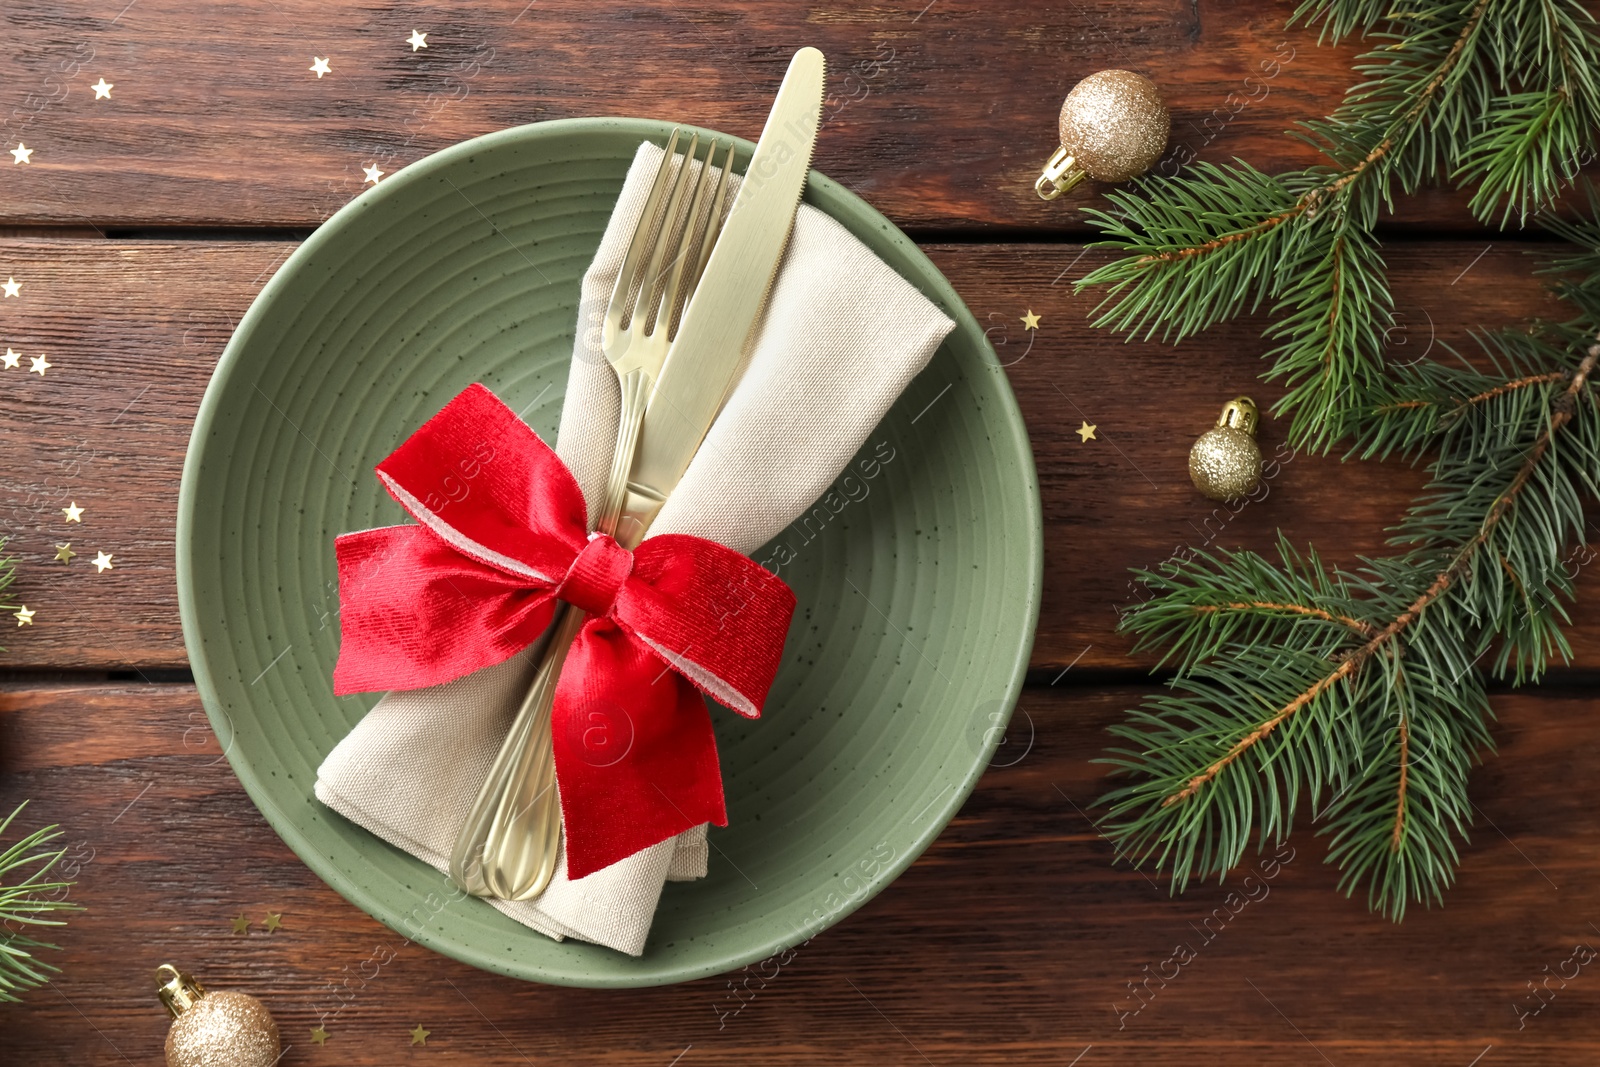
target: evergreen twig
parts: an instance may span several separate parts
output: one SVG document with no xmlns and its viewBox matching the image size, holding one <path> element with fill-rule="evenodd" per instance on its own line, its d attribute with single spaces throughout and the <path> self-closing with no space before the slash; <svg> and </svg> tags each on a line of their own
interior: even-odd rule
<svg viewBox="0 0 1600 1067">
<path fill-rule="evenodd" d="M 73 882 L 45 879 L 64 855 L 64 850 L 45 851 L 45 846 L 62 835 L 53 824 L 25 835 L 0 853 L 0 1001 L 17 1002 L 24 991 L 43 984 L 59 968 L 34 956 L 38 950 L 59 948 L 26 933 L 34 927 L 66 925 L 64 920 L 48 916 L 81 908 L 64 897 Z M 26 806 L 26 801 L 0 822 L 0 838 Z"/>
<path fill-rule="evenodd" d="M 1307 798 L 1347 894 L 1365 884 L 1370 905 L 1400 920 L 1408 903 L 1442 901 L 1471 821 L 1468 770 L 1492 744 L 1485 675 L 1522 684 L 1571 651 L 1563 632 L 1577 574 L 1569 551 L 1584 544 L 1585 504 L 1600 499 L 1600 189 L 1581 186 L 1588 214 L 1555 216 L 1550 207 L 1600 138 L 1600 42 L 1589 14 L 1570 0 L 1446 0 L 1397 8 L 1371 0 L 1306 0 L 1295 17 L 1321 23 L 1325 38 L 1361 32 L 1385 44 L 1360 60 L 1361 80 L 1333 116 L 1302 128 L 1330 164 L 1270 177 L 1243 163 L 1199 166 L 1179 178 L 1146 180 L 1096 216 L 1111 246 L 1129 253 L 1083 280 L 1107 289 L 1098 324 L 1176 340 L 1243 312 L 1271 308 L 1269 377 L 1286 381 L 1291 440 L 1326 450 L 1343 441 L 1351 458 L 1398 456 L 1429 464 L 1430 485 L 1392 532 L 1396 554 L 1337 568 L 1280 536 L 1276 561 L 1248 551 L 1212 553 L 1136 574 L 1156 594 L 1123 618 L 1139 648 L 1162 647 L 1177 673 L 1169 692 L 1130 711 L 1106 757 L 1124 779 L 1103 798 L 1118 854 L 1171 871 L 1175 892 L 1196 876 L 1225 876 L 1250 846 L 1282 842 Z M 1473 210 L 1485 221 L 1538 220 L 1573 246 L 1546 266 L 1572 319 L 1477 335 L 1477 357 L 1385 366 L 1382 340 L 1394 320 L 1373 224 L 1395 195 L 1444 178 L 1474 187 Z"/>
</svg>

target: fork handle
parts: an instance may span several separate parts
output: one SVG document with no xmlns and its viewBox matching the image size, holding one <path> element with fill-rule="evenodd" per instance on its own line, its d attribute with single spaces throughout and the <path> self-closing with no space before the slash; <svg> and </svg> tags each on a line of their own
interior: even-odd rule
<svg viewBox="0 0 1600 1067">
<path fill-rule="evenodd" d="M 462 828 L 452 859 L 451 875 L 471 894 L 519 901 L 543 893 L 554 873 L 560 830 L 559 796 L 555 782 L 552 711 L 557 679 L 569 647 L 586 616 L 565 605 L 529 691 Z M 635 493 L 629 491 L 628 477 L 653 382 L 646 370 L 633 369 L 621 378 L 622 408 L 613 460 L 598 524 L 599 531 L 614 536 L 625 506 L 634 520 L 624 534 L 627 548 L 637 544 L 654 513 L 652 509 L 641 526 Z"/>
</svg>

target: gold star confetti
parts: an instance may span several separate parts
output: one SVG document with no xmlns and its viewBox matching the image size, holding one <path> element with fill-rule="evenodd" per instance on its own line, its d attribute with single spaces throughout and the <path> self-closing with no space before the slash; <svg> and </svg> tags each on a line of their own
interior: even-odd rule
<svg viewBox="0 0 1600 1067">
<path fill-rule="evenodd" d="M 113 556 L 103 551 L 97 551 L 97 557 L 92 561 L 98 573 L 113 569 L 112 562 Z"/>
<path fill-rule="evenodd" d="M 310 1031 L 312 1042 L 319 1046 L 324 1044 L 330 1035 L 323 1026 L 320 1026 Z"/>
<path fill-rule="evenodd" d="M 281 913 L 268 913 L 264 921 L 264 925 L 269 933 L 278 930 L 281 926 Z"/>
<path fill-rule="evenodd" d="M 55 561 L 58 561 L 69 564 L 71 559 L 78 554 L 71 549 L 70 543 L 62 543 L 56 545 L 56 552 Z"/>
<path fill-rule="evenodd" d="M 235 935 L 247 933 L 251 922 L 242 914 L 231 919 L 232 931 Z"/>
<path fill-rule="evenodd" d="M 425 1045 L 427 1037 L 432 1033 L 424 1028 L 419 1023 L 410 1033 L 412 1039 L 411 1043 L 413 1046 L 418 1045 Z"/>
<path fill-rule="evenodd" d="M 1025 331 L 1038 329 L 1041 317 L 1033 313 L 1030 308 L 1027 312 L 1021 319 L 1024 324 Z"/>
<path fill-rule="evenodd" d="M 1096 432 L 1097 426 L 1089 423 L 1085 420 L 1076 432 L 1084 443 L 1092 439 L 1096 439 Z"/>
<path fill-rule="evenodd" d="M 8 277 L 7 281 L 0 285 L 0 289 L 4 289 L 4 297 L 15 297 L 19 296 L 21 285 L 12 277 Z"/>
<path fill-rule="evenodd" d="M 32 357 L 30 372 L 38 373 L 41 377 L 45 376 L 45 372 L 53 365 L 48 362 L 45 356 L 41 354 L 40 356 Z"/>
<path fill-rule="evenodd" d="M 314 72 L 319 80 L 326 74 L 331 73 L 330 58 L 324 58 L 314 57 L 314 63 L 308 70 Z"/>
<path fill-rule="evenodd" d="M 15 369 L 19 368 L 21 355 L 8 347 L 0 361 L 6 369 Z"/>
<path fill-rule="evenodd" d="M 414 30 L 407 40 L 411 44 L 413 52 L 422 49 L 427 48 L 426 38 L 427 34 Z"/>
<path fill-rule="evenodd" d="M 95 94 L 95 99 L 110 99 L 112 89 L 115 83 L 107 83 L 102 76 L 96 85 L 91 86 Z"/>
<path fill-rule="evenodd" d="M 69 523 L 81 523 L 83 513 L 85 509 L 77 505 L 73 499 L 68 506 L 61 509 L 65 516 L 65 521 Z"/>
<path fill-rule="evenodd" d="M 19 627 L 24 626 L 31 625 L 36 612 L 30 609 L 24 604 L 19 607 L 19 610 L 14 613 Z"/>
<path fill-rule="evenodd" d="M 365 183 L 377 184 L 385 172 L 380 169 L 375 163 L 371 165 L 363 167 L 365 178 Z"/>
<path fill-rule="evenodd" d="M 8 151 L 14 156 L 14 164 L 26 164 L 31 162 L 31 156 L 34 150 L 26 147 L 25 144 L 19 141 L 17 148 Z"/>
</svg>

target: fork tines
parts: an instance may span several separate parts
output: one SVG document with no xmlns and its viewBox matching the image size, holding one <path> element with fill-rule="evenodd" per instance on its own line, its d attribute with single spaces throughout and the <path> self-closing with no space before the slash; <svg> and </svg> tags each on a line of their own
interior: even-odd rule
<svg viewBox="0 0 1600 1067">
<path fill-rule="evenodd" d="M 643 324 L 643 336 L 652 336 L 664 326 L 668 339 L 675 333 L 683 308 L 705 268 L 727 199 L 733 152 L 732 145 L 709 141 L 704 159 L 699 159 L 700 134 L 692 134 L 682 157 L 675 153 L 683 131 L 677 127 L 672 132 L 625 257 L 613 299 L 613 311 L 624 311 L 617 319 L 617 327 L 626 329 L 636 321 Z M 719 168 L 717 158 L 719 147 L 723 150 Z M 666 228 L 666 240 L 660 240 L 661 229 Z"/>
</svg>

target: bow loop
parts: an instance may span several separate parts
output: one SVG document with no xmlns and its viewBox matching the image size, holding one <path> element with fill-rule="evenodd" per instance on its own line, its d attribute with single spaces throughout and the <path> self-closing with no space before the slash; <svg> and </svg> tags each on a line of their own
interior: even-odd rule
<svg viewBox="0 0 1600 1067">
<path fill-rule="evenodd" d="M 605 534 L 588 534 L 583 493 L 561 459 L 485 387 L 473 384 L 376 466 L 389 492 L 420 524 L 346 534 L 337 539 L 343 641 L 334 674 L 335 694 L 436 685 L 506 659 L 530 645 L 548 625 L 557 599 L 588 614 L 558 680 L 552 723 L 569 877 L 580 878 L 705 821 L 727 824 L 714 738 L 700 690 L 747 717 L 757 717 L 777 670 L 795 599 L 786 584 L 751 560 L 715 542 L 683 535 L 653 536 L 631 552 Z M 596 716 L 626 724 L 629 744 L 604 744 L 602 759 L 588 743 Z"/>
</svg>

